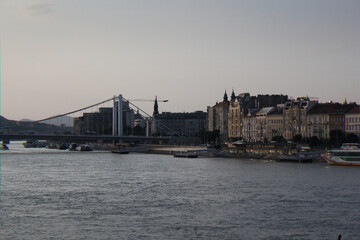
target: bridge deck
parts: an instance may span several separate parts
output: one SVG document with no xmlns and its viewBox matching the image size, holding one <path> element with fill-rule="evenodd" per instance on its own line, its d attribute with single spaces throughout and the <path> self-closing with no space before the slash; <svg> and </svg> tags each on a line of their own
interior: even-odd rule
<svg viewBox="0 0 360 240">
<path fill-rule="evenodd" d="M 32 139 L 43 140 L 66 141 L 85 141 L 89 142 L 100 141 L 108 141 L 129 140 L 150 141 L 154 140 L 159 141 L 169 141 L 171 137 L 157 137 L 135 136 L 120 136 L 122 137 L 117 136 L 103 135 L 53 135 L 31 134 L 0 134 L 0 139 L 1 141 L 6 140 L 25 140 Z"/>
</svg>

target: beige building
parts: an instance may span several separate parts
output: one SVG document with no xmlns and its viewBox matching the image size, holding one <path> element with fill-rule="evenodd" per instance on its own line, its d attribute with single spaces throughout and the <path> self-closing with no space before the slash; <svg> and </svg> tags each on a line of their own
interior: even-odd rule
<svg viewBox="0 0 360 240">
<path fill-rule="evenodd" d="M 319 138 L 320 139 L 328 139 L 329 137 L 330 130 L 329 126 L 330 112 L 332 111 L 333 105 L 331 104 L 317 104 L 308 112 L 307 119 L 308 129 L 306 137 L 310 138 L 311 137 L 315 136 Z"/>
<path fill-rule="evenodd" d="M 242 124 L 243 116 L 243 110 L 239 101 L 235 100 L 235 101 L 230 103 L 229 107 L 228 120 L 228 136 L 230 139 L 241 138 L 242 138 L 242 128 L 243 122 Z"/>
<path fill-rule="evenodd" d="M 212 107 L 208 107 L 207 110 L 207 130 L 210 131 L 219 130 L 220 134 L 220 143 L 224 143 L 227 141 L 228 137 L 228 118 L 229 108 L 230 102 L 226 101 L 228 102 L 222 102 L 218 103 Z"/>
<path fill-rule="evenodd" d="M 353 133 L 360 137 L 360 121 L 359 106 L 355 106 L 357 107 L 354 107 L 349 111 L 345 114 L 345 133 L 348 134 Z"/>
<path fill-rule="evenodd" d="M 284 139 L 291 140 L 295 136 L 300 134 L 304 138 L 307 134 L 307 113 L 312 107 L 316 105 L 317 101 L 311 101 L 307 98 L 298 98 L 298 99 L 287 102 L 285 104 L 283 112 L 284 112 Z"/>
<path fill-rule="evenodd" d="M 267 123 L 267 131 L 266 135 L 267 139 L 271 141 L 274 137 L 284 136 L 284 118 L 283 111 L 282 109 L 278 109 L 274 111 L 267 115 L 266 121 Z"/>
<path fill-rule="evenodd" d="M 335 130 L 339 130 L 344 133 L 347 133 L 347 129 L 351 129 L 353 127 L 346 126 L 347 122 L 352 123 L 354 116 L 350 114 L 347 119 L 347 114 L 354 108 L 354 104 L 327 103 L 321 103 L 316 105 L 307 113 L 307 131 L 305 136 L 309 138 L 315 136 L 321 139 L 326 139 L 330 138 L 330 131 Z"/>
</svg>

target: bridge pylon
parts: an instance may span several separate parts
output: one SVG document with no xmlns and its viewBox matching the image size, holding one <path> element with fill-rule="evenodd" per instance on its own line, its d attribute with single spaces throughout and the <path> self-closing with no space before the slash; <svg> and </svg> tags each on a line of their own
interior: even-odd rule
<svg viewBox="0 0 360 240">
<path fill-rule="evenodd" d="M 113 132 L 113 136 L 117 136 L 122 137 L 123 135 L 123 98 L 121 93 L 119 96 L 114 96 L 113 99 L 113 120 L 112 124 Z"/>
</svg>

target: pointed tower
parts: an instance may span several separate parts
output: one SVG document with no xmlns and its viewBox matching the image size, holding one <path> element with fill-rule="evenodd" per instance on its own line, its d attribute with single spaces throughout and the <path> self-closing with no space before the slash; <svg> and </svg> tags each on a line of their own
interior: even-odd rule
<svg viewBox="0 0 360 240">
<path fill-rule="evenodd" d="M 155 116 L 159 114 L 158 107 L 157 96 L 155 96 L 154 109 L 153 116 Z"/>
<path fill-rule="evenodd" d="M 228 102 L 228 98 L 226 90 L 225 91 L 223 99 L 223 102 Z"/>
<path fill-rule="evenodd" d="M 234 102 L 236 99 L 235 92 L 234 94 L 234 89 L 232 89 L 231 100 L 231 102 Z"/>
</svg>

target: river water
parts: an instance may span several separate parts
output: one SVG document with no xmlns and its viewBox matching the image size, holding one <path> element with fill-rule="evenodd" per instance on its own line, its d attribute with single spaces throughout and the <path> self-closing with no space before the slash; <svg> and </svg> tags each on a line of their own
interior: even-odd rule
<svg viewBox="0 0 360 240">
<path fill-rule="evenodd" d="M 344 239 L 360 239 L 360 168 L 352 167 L 329 166 L 325 163 L 299 164 L 260 160 L 211 158 L 183 159 L 165 155 L 135 154 L 124 155 L 105 152 L 71 152 L 56 150 L 34 149 L 24 149 L 19 142 L 8 145 L 11 150 L 1 152 L 0 239 L 208 239 L 336 239 L 340 233 Z"/>
</svg>

